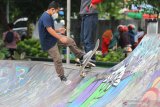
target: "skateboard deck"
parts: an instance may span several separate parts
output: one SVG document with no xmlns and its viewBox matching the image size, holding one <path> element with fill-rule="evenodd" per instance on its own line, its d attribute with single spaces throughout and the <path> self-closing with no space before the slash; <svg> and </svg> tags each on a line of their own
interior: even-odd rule
<svg viewBox="0 0 160 107">
<path fill-rule="evenodd" d="M 85 77 L 86 75 L 85 68 L 89 62 L 92 57 L 95 53 L 99 46 L 99 41 L 100 43 L 99 38 L 96 42 L 95 48 L 93 49 L 91 55 L 86 58 L 82 64 L 82 66 L 81 66 L 79 71 L 80 73 L 80 75 L 81 77 Z"/>
<path fill-rule="evenodd" d="M 94 63 L 88 62 L 88 64 L 84 67 L 87 68 L 91 69 L 91 68 L 96 66 Z M 79 61 L 74 64 L 77 66 L 82 66 L 82 63 Z"/>
</svg>

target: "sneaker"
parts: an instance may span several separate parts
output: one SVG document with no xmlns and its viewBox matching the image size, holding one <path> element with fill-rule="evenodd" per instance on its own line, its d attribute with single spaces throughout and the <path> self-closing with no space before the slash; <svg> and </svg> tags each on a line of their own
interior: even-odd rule
<svg viewBox="0 0 160 107">
<path fill-rule="evenodd" d="M 91 59 L 90 62 L 95 64 L 96 62 L 96 60 L 95 59 Z"/>
<path fill-rule="evenodd" d="M 61 76 L 60 77 L 61 81 L 66 81 L 68 79 L 63 75 Z"/>
<path fill-rule="evenodd" d="M 85 63 L 86 59 L 92 54 L 92 50 L 88 52 L 83 56 L 83 57 L 81 61 L 83 63 Z"/>
<path fill-rule="evenodd" d="M 95 64 L 96 63 L 96 59 L 95 56 L 91 58 L 90 62 Z"/>
<path fill-rule="evenodd" d="M 68 85 L 72 82 L 70 80 L 66 80 L 68 79 L 63 75 L 64 76 L 60 76 L 61 81 L 66 85 Z"/>
</svg>

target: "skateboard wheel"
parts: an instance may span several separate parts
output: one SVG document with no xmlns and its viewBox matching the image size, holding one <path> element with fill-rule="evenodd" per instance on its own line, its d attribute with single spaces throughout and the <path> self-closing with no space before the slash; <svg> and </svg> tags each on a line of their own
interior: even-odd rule
<svg viewBox="0 0 160 107">
<path fill-rule="evenodd" d="M 83 72 L 79 75 L 84 78 L 85 76 L 86 78 L 86 73 L 84 72 Z"/>
</svg>

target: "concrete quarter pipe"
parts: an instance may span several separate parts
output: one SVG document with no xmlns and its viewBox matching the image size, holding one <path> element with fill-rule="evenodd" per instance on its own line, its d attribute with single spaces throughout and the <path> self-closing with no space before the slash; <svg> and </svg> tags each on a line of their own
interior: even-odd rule
<svg viewBox="0 0 160 107">
<path fill-rule="evenodd" d="M 160 59 L 160 35 L 153 31 L 157 28 L 153 23 L 151 28 L 149 28 L 150 32 L 146 35 L 138 46 L 127 58 L 117 65 L 109 69 L 103 71 L 98 71 L 88 74 L 86 78 L 82 79 L 80 77 L 77 68 L 65 67 L 66 74 L 68 78 L 72 80 L 72 84 L 68 86 L 63 85 L 57 76 L 54 71 L 54 65 L 42 62 L 22 61 L 0 61 L 0 107 L 160 107 Z M 110 82 L 104 81 L 106 78 L 97 79 L 97 75 L 107 75 L 114 72 L 124 72 L 121 76 L 121 81 L 116 85 L 118 86 L 113 86 Z"/>
</svg>

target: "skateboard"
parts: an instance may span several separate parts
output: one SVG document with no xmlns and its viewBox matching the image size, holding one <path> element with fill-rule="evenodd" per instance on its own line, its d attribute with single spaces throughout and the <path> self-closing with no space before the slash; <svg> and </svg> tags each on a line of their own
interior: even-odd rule
<svg viewBox="0 0 160 107">
<path fill-rule="evenodd" d="M 92 57 L 95 53 L 99 46 L 100 39 L 99 41 L 99 38 L 96 42 L 95 48 L 93 49 L 91 55 L 86 58 L 83 62 L 80 67 L 80 71 L 79 69 L 80 75 L 81 77 L 85 77 L 86 75 L 85 67 L 86 67 Z"/>
<path fill-rule="evenodd" d="M 95 67 L 96 65 L 94 63 L 88 62 L 88 64 L 84 67 L 87 68 L 91 69 L 91 67 Z M 81 63 L 79 58 L 76 58 L 75 61 L 76 62 L 75 65 L 78 66 L 82 66 L 82 63 Z"/>
</svg>

